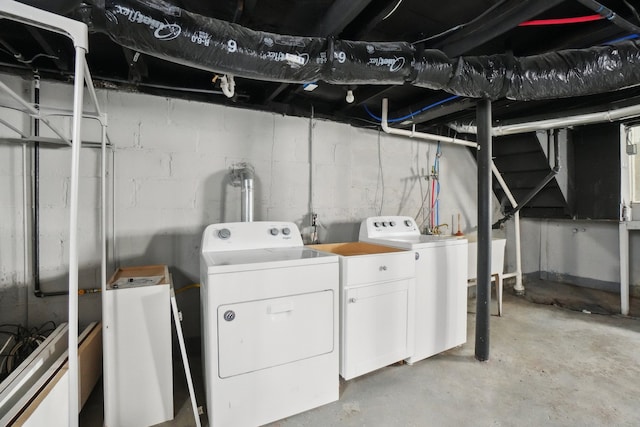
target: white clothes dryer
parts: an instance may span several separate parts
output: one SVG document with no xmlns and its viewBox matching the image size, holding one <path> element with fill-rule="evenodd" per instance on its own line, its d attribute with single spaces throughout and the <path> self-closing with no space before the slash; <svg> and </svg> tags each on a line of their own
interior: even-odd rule
<svg viewBox="0 0 640 427">
<path fill-rule="evenodd" d="M 415 327 L 414 354 L 405 360 L 411 364 L 462 344 L 466 343 L 467 321 L 467 261 L 468 255 L 467 240 L 453 236 L 431 235 L 421 235 L 418 227 L 413 218 L 404 216 L 381 216 L 368 218 L 361 223 L 359 240 L 414 251 L 416 255 L 415 312 Z"/>
<path fill-rule="evenodd" d="M 305 248 L 296 224 L 287 222 L 245 222 L 215 224 L 207 227 L 203 234 L 201 261 L 201 290 L 203 365 L 209 423 L 213 426 L 249 426 L 262 425 L 337 400 L 339 396 L 338 301 L 339 265 L 337 256 Z"/>
</svg>

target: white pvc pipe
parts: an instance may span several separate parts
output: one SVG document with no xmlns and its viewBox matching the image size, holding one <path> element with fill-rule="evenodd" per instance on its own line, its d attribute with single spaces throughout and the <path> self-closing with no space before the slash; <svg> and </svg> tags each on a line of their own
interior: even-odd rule
<svg viewBox="0 0 640 427">
<path fill-rule="evenodd" d="M 105 295 L 106 289 L 107 263 L 107 238 L 106 219 L 107 215 L 106 198 L 107 200 L 106 191 L 106 126 L 102 123 L 102 131 L 101 164 L 101 213 L 100 217 L 101 223 L 101 248 L 102 252 L 101 261 L 101 285 L 102 295 Z M 87 71 L 85 68 L 85 74 Z"/>
<path fill-rule="evenodd" d="M 540 130 L 556 129 L 601 122 L 608 122 L 640 116 L 640 105 L 636 105 L 612 110 L 583 114 L 572 116 L 506 125 L 496 126 L 491 129 L 494 136 L 500 136 L 524 133 Z M 472 125 L 453 124 L 448 125 L 459 133 L 477 134 L 477 127 Z"/>
<path fill-rule="evenodd" d="M 524 293 L 525 290 L 522 279 L 522 268 L 521 245 L 521 240 L 520 217 L 520 213 L 519 211 L 514 214 L 514 228 L 516 251 L 516 270 L 515 275 L 516 279 L 516 283 L 514 286 L 514 291 L 520 294 Z"/>
<path fill-rule="evenodd" d="M 106 126 L 104 122 L 101 122 L 102 128 L 101 170 L 101 236 L 102 240 L 101 245 L 102 252 L 101 263 L 101 281 L 100 288 L 102 292 L 101 295 L 102 313 L 107 313 L 106 298 L 107 288 L 106 290 L 107 278 L 107 232 L 106 225 L 107 221 L 106 190 L 106 133 Z M 103 426 L 109 426 L 111 421 L 109 418 L 108 411 L 104 411 L 105 417 Z M 104 322 L 102 336 L 106 336 L 104 329 Z M 84 71 L 88 73 L 88 69 Z M 106 376 L 106 373 L 102 373 Z"/>
<path fill-rule="evenodd" d="M 621 314 L 625 316 L 629 314 L 629 245 L 629 235 L 628 226 L 626 221 L 621 221 L 619 224 L 619 244 L 620 266 L 620 290 Z"/>
<path fill-rule="evenodd" d="M 221 78 L 220 87 L 223 93 L 226 97 L 231 98 L 235 95 L 235 81 L 233 75 L 223 75 Z"/>
<path fill-rule="evenodd" d="M 117 269 L 116 234 L 116 210 L 115 203 L 111 203 L 111 210 L 112 254 L 113 270 Z M 106 279 L 102 285 L 102 310 L 103 316 L 112 311 L 113 303 L 113 299 L 107 298 L 106 283 Z M 104 398 L 104 421 L 103 426 L 109 427 L 113 425 L 112 415 L 114 412 L 109 405 L 111 405 L 112 398 Z M 112 202 L 116 200 L 115 171 L 116 171 L 115 162 L 115 149 L 111 149 L 111 186 Z M 112 392 L 108 387 L 106 381 L 103 381 L 103 395 L 106 396 Z M 107 378 L 109 374 L 107 364 L 103 362 L 103 378 Z M 108 336 L 108 332 L 103 322 L 103 342 Z M 103 358 L 106 353 L 106 349 L 103 349 Z M 106 342 L 102 346 L 109 346 Z"/>
<path fill-rule="evenodd" d="M 111 235 L 112 241 L 111 245 L 112 251 L 112 267 L 114 270 L 118 268 L 117 235 L 117 216 L 116 218 L 117 210 L 115 204 L 115 200 L 117 200 L 116 185 L 116 174 L 117 170 L 116 165 L 116 152 L 115 148 L 112 148 L 111 153 L 111 168 L 112 172 L 111 177 L 111 198 L 112 202 L 111 215 Z"/>
<path fill-rule="evenodd" d="M 69 427 L 78 427 L 79 404 L 78 399 L 79 394 L 78 349 L 78 203 L 78 190 L 81 137 L 84 79 L 84 61 L 85 49 L 76 46 L 73 106 L 72 152 L 71 161 L 70 196 L 70 226 L 69 249 L 69 302 L 69 333 L 68 337 L 69 377 L 68 403 L 69 413 Z"/>
<path fill-rule="evenodd" d="M 385 133 L 433 141 L 449 143 L 477 148 L 477 143 L 469 141 L 444 136 L 435 134 L 431 134 L 422 132 L 418 132 L 399 129 L 389 127 L 387 118 L 388 112 L 388 99 L 383 97 L 382 105 L 381 127 Z"/>
<path fill-rule="evenodd" d="M 491 167 L 495 177 L 505 192 L 506 195 L 509 201 L 514 208 L 517 206 L 517 202 L 514 197 L 503 178 L 499 171 L 495 165 L 496 164 L 492 161 Z"/>
<path fill-rule="evenodd" d="M 515 238 L 516 254 L 516 271 L 512 273 L 508 273 L 502 276 L 505 278 L 516 277 L 516 283 L 513 289 L 518 293 L 523 293 L 525 289 L 522 282 L 522 270 L 520 228 L 520 216 L 518 211 L 514 215 Z M 516 200 L 493 161 L 492 162 L 491 167 L 495 177 L 505 193 L 509 201 L 514 208 L 518 206 Z"/>
</svg>

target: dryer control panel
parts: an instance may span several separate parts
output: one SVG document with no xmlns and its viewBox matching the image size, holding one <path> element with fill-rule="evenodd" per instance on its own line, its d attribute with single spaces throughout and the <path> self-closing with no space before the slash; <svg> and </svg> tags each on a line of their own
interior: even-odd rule
<svg viewBox="0 0 640 427">
<path fill-rule="evenodd" d="M 255 222 L 242 222 L 213 224 L 208 226 L 203 233 L 202 243 L 201 252 L 255 249 L 297 247 L 303 247 L 303 242 L 298 227 L 293 222 L 265 221 L 257 221 Z"/>
<path fill-rule="evenodd" d="M 420 232 L 414 219 L 407 216 L 379 216 L 375 217 L 369 217 L 362 222 L 360 228 L 360 241 L 364 238 L 382 238 L 395 237 L 418 236 Z"/>
</svg>

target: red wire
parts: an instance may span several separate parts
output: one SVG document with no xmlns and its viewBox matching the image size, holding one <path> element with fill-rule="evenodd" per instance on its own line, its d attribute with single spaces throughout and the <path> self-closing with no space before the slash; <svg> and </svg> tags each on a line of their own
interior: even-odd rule
<svg viewBox="0 0 640 427">
<path fill-rule="evenodd" d="M 546 19 L 526 21 L 519 24 L 518 26 L 536 26 L 555 25 L 570 24 L 588 22 L 604 19 L 601 15 L 597 14 L 595 15 L 591 15 L 578 17 L 568 18 Z"/>
</svg>

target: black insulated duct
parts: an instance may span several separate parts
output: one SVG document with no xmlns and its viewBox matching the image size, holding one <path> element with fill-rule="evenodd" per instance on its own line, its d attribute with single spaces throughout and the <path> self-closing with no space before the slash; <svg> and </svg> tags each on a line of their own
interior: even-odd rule
<svg viewBox="0 0 640 427">
<path fill-rule="evenodd" d="M 105 0 L 95 2 L 92 23 L 104 22 L 103 28 L 93 28 L 107 33 L 116 43 L 146 54 L 199 69 L 253 79 L 289 83 L 305 83 L 319 81 L 336 84 L 400 85 L 407 83 L 420 87 L 441 90 L 464 97 L 491 99 L 507 98 L 522 101 L 572 97 L 608 92 L 640 84 L 640 48 L 632 41 L 580 50 L 567 50 L 520 58 L 504 54 L 499 55 L 451 58 L 437 50 L 415 51 L 412 45 L 404 42 L 382 42 L 346 41 L 315 37 L 299 37 L 256 31 L 231 23 L 195 14 L 160 0 Z"/>
<path fill-rule="evenodd" d="M 80 5 L 82 0 L 18 0 L 21 2 L 28 5 L 45 10 L 51 12 L 63 15 L 73 10 Z"/>
</svg>

